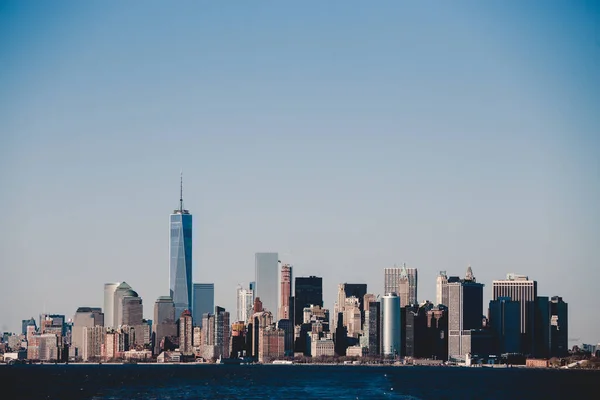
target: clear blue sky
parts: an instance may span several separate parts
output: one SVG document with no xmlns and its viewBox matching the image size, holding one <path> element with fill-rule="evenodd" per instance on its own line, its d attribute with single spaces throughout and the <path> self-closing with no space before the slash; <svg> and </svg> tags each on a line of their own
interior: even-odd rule
<svg viewBox="0 0 600 400">
<path fill-rule="evenodd" d="M 491 297 L 491 282 L 515 271 L 538 281 L 539 295 L 561 295 L 570 304 L 570 337 L 580 342 L 600 343 L 600 321 L 597 316 L 600 244 L 600 4 L 596 1 L 377 1 L 280 2 L 276 1 L 83 2 L 2 1 L 0 5 L 0 330 L 19 330 L 21 320 L 44 311 L 73 315 L 78 306 L 102 306 L 104 282 L 126 281 L 143 297 L 145 317 L 151 317 L 155 298 L 168 293 L 168 214 L 178 205 L 179 171 L 184 170 L 184 202 L 194 215 L 194 282 L 215 282 L 217 303 L 235 313 L 235 286 L 253 280 L 255 251 L 277 251 L 295 266 L 294 276 L 313 274 L 323 276 L 326 306 L 332 307 L 338 282 L 366 282 L 374 294 L 383 291 L 383 268 L 403 263 L 419 269 L 419 300 L 435 299 L 435 277 L 440 269 L 461 277 L 470 263 L 478 280 L 486 284 L 485 302 Z"/>
</svg>

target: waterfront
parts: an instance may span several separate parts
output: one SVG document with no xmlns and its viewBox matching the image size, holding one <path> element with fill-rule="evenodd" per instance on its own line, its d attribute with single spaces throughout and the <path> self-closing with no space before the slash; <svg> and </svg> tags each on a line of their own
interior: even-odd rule
<svg viewBox="0 0 600 400">
<path fill-rule="evenodd" d="M 586 397 L 595 391 L 600 373 L 595 371 L 511 368 L 412 367 L 337 365 L 249 365 L 245 366 L 221 365 L 89 365 L 19 365 L 7 366 L 0 369 L 0 381 L 4 394 L 14 394 L 3 398 L 28 399 L 291 399 L 301 398 L 340 399 L 534 399 L 557 399 Z"/>
</svg>

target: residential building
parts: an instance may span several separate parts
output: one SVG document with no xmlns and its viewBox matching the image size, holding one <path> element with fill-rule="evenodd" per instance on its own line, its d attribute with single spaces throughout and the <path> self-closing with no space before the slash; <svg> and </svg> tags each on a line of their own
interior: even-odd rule
<svg viewBox="0 0 600 400">
<path fill-rule="evenodd" d="M 179 348 L 181 353 L 185 356 L 194 354 L 193 345 L 193 319 L 190 310 L 184 310 L 179 318 Z"/>
<path fill-rule="evenodd" d="M 292 295 L 292 274 L 293 268 L 290 264 L 285 264 L 281 266 L 280 273 L 280 298 L 279 302 L 280 306 L 279 311 L 279 319 L 290 319 L 291 312 L 290 311 L 290 299 Z"/>
</svg>

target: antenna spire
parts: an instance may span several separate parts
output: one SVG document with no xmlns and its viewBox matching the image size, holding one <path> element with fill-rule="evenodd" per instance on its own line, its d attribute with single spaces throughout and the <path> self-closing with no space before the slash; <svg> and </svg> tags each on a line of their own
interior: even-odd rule
<svg viewBox="0 0 600 400">
<path fill-rule="evenodd" d="M 183 176 L 182 171 L 181 169 L 180 176 L 180 212 L 184 213 L 183 212 Z"/>
</svg>

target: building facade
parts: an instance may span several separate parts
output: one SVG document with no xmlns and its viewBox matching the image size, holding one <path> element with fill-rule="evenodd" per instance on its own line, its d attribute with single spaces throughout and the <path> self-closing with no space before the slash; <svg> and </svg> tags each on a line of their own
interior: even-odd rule
<svg viewBox="0 0 600 400">
<path fill-rule="evenodd" d="M 114 328 L 114 295 L 117 288 L 120 284 L 120 281 L 115 283 L 104 283 L 104 314 L 105 326 L 109 328 Z"/>
<path fill-rule="evenodd" d="M 177 327 L 175 319 L 175 310 L 173 300 L 168 296 L 161 296 L 156 301 L 154 307 L 154 318 L 152 327 L 153 333 L 154 354 L 160 354 L 161 351 L 160 344 L 165 337 L 173 336 L 177 336 Z"/>
<path fill-rule="evenodd" d="M 444 304 L 444 299 L 447 299 L 447 294 L 448 286 L 447 288 L 448 279 L 446 271 L 440 271 L 437 277 L 436 282 L 436 306 L 441 304 L 447 306 L 447 304 Z"/>
<path fill-rule="evenodd" d="M 312 305 L 317 305 L 323 307 L 323 286 L 321 277 L 311 276 L 307 277 L 295 277 L 294 310 L 294 324 L 299 325 L 303 323 L 303 309 Z"/>
<path fill-rule="evenodd" d="M 292 295 L 292 273 L 293 269 L 291 265 L 287 264 L 281 265 L 280 274 L 280 298 L 279 302 L 280 306 L 279 311 L 279 319 L 289 319 L 291 314 L 290 309 L 290 299 Z"/>
<path fill-rule="evenodd" d="M 400 268 L 396 267 L 392 268 L 384 268 L 384 293 L 395 293 L 400 297 L 401 307 L 412 304 L 417 304 L 417 285 L 418 277 L 416 268 L 406 268 L 406 263 Z"/>
<path fill-rule="evenodd" d="M 400 356 L 401 352 L 401 308 L 400 297 L 395 293 L 388 293 L 381 298 L 382 320 L 382 353 L 384 356 L 393 357 Z"/>
<path fill-rule="evenodd" d="M 192 239 L 192 216 L 188 210 L 184 209 L 182 191 L 182 181 L 181 183 L 179 208 L 173 211 L 170 217 L 170 244 L 169 261 L 170 280 L 169 284 L 170 290 L 170 296 L 173 300 L 175 307 L 175 314 L 178 319 L 184 310 L 192 310 Z"/>
<path fill-rule="evenodd" d="M 194 326 L 202 326 L 202 316 L 206 313 L 211 313 L 214 309 L 214 283 L 193 283 L 193 302 L 192 313 Z"/>
<path fill-rule="evenodd" d="M 508 353 L 522 353 L 521 340 L 521 309 L 519 301 L 514 301 L 509 297 L 500 297 L 496 300 L 491 300 L 489 304 L 489 322 L 494 333 L 496 343 L 497 355 Z"/>
<path fill-rule="evenodd" d="M 278 294 L 279 290 L 278 283 L 278 268 L 279 262 L 278 257 L 278 253 L 255 253 L 255 297 L 259 297 L 263 304 L 263 308 L 276 315 L 278 310 Z"/>
<path fill-rule="evenodd" d="M 519 302 L 520 308 L 520 331 L 522 336 L 521 343 L 522 347 L 521 351 L 527 354 L 532 354 L 534 347 L 535 304 L 537 297 L 537 282 L 529 280 L 527 276 L 512 274 L 507 274 L 506 280 L 493 280 L 493 300 L 497 300 L 502 297 L 508 297 L 513 301 Z"/>
<path fill-rule="evenodd" d="M 191 355 L 194 353 L 193 344 L 193 318 L 189 310 L 184 310 L 179 318 L 179 348 L 182 355 Z"/>
<path fill-rule="evenodd" d="M 449 358 L 456 358 L 461 359 L 471 352 L 471 347 L 472 331 L 481 329 L 483 322 L 483 284 L 477 283 L 469 265 L 465 278 L 459 282 L 448 283 L 449 294 L 448 317 L 448 329 L 449 333 L 448 342 L 448 348 Z"/>
<path fill-rule="evenodd" d="M 252 290 L 243 288 L 241 285 L 238 285 L 236 294 L 237 300 L 236 321 L 241 321 L 247 323 L 249 319 L 253 313 L 254 295 Z"/>
</svg>

